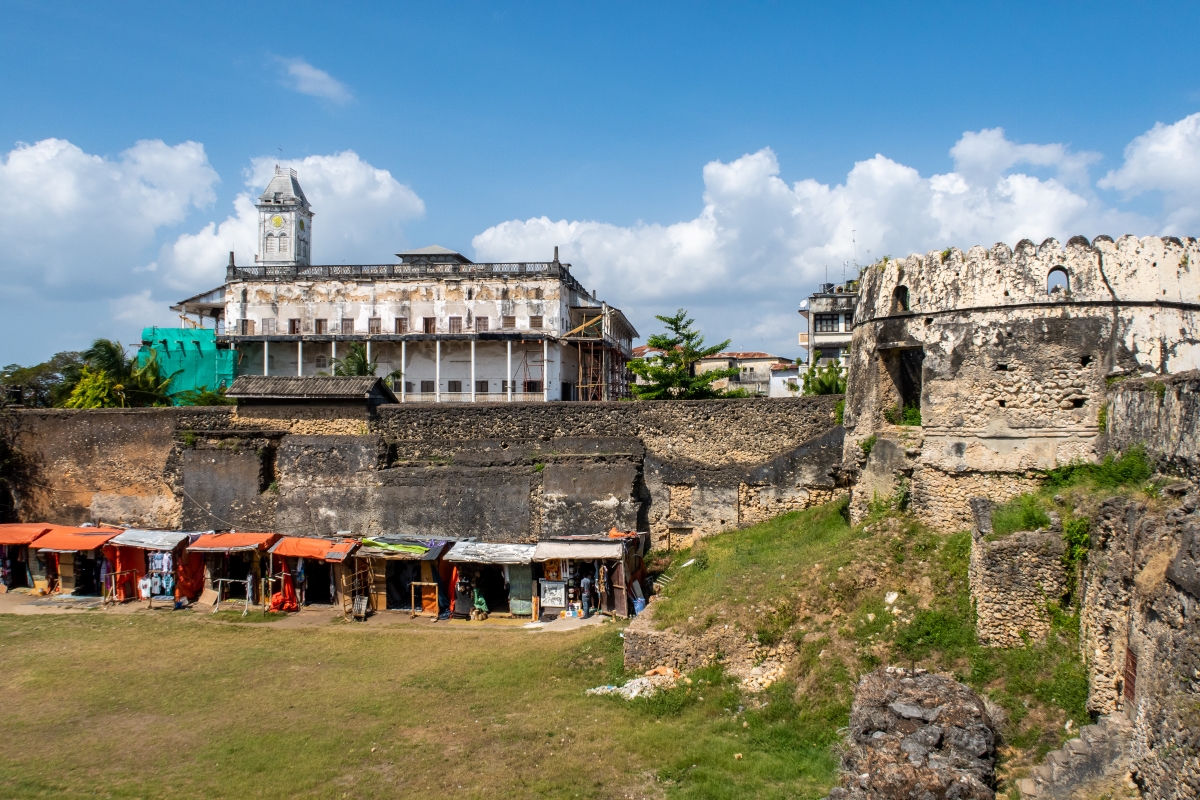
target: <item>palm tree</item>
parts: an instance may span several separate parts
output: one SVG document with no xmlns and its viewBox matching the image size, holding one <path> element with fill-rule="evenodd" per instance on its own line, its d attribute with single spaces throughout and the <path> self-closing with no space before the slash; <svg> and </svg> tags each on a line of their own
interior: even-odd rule
<svg viewBox="0 0 1200 800">
<path fill-rule="evenodd" d="M 139 366 L 137 356 L 130 356 L 118 341 L 100 338 L 81 354 L 86 370 L 81 376 L 88 378 L 77 383 L 65 405 L 79 408 L 161 406 L 170 404 L 169 385 L 178 372 L 166 377 L 161 376 L 156 352 L 152 350 L 145 362 Z"/>
<path fill-rule="evenodd" d="M 335 358 L 332 362 L 334 376 L 374 376 L 378 367 L 377 360 L 369 360 L 365 346 L 361 343 L 356 342 L 349 344 L 345 358 Z"/>
</svg>

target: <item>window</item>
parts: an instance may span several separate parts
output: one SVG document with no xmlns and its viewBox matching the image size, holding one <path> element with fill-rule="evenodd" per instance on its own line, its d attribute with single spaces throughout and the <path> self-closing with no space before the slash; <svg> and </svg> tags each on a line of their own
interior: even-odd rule
<svg viewBox="0 0 1200 800">
<path fill-rule="evenodd" d="M 1061 267 L 1056 267 L 1048 273 L 1047 288 L 1047 294 L 1066 293 L 1070 293 L 1069 277 L 1065 269 Z"/>
<path fill-rule="evenodd" d="M 353 334 L 355 330 L 354 322 L 353 318 L 342 318 L 341 321 L 340 332 L 343 334 Z"/>
<path fill-rule="evenodd" d="M 324 319 L 318 319 L 314 321 L 315 325 L 315 334 L 324 334 L 328 333 L 328 320 Z"/>
<path fill-rule="evenodd" d="M 532 294 L 533 299 L 539 300 L 543 299 L 543 288 L 534 288 Z"/>
<path fill-rule="evenodd" d="M 462 381 L 458 380 L 449 380 L 448 383 L 448 391 L 451 393 L 462 393 Z"/>
<path fill-rule="evenodd" d="M 421 386 L 421 393 L 434 393 L 436 390 L 435 386 L 435 382 L 431 380 L 423 380 L 420 382 Z"/>
<path fill-rule="evenodd" d="M 530 316 L 529 321 L 530 329 L 541 329 L 543 326 L 543 317 L 539 315 L 533 315 L 535 316 Z"/>
<path fill-rule="evenodd" d="M 819 333 L 837 332 L 839 329 L 839 322 L 837 314 L 817 314 L 815 317 L 815 331 Z"/>
<path fill-rule="evenodd" d="M 268 254 L 275 252 L 275 238 L 271 236 L 267 236 L 265 240 L 264 247 L 264 252 Z"/>
<path fill-rule="evenodd" d="M 543 391 L 542 386 L 542 381 L 526 380 L 524 383 L 524 392 L 529 393 L 540 393 Z"/>
<path fill-rule="evenodd" d="M 508 380 L 502 380 L 502 392 L 507 393 L 509 389 L 509 384 Z"/>
<path fill-rule="evenodd" d="M 395 320 L 395 334 L 407 334 L 409 331 L 409 320 L 405 317 L 397 317 Z"/>
<path fill-rule="evenodd" d="M 489 330 L 489 317 L 475 317 L 475 330 L 478 332 L 485 332 Z"/>
<path fill-rule="evenodd" d="M 368 334 L 381 334 L 381 318 L 373 317 L 368 319 Z"/>
<path fill-rule="evenodd" d="M 262 319 L 262 333 L 265 335 L 272 335 L 276 333 L 277 327 L 277 320 L 273 318 Z"/>
<path fill-rule="evenodd" d="M 475 389 L 476 393 L 481 393 L 486 394 L 489 390 L 489 382 L 486 380 L 475 380 Z"/>
<path fill-rule="evenodd" d="M 288 319 L 288 333 L 291 335 L 299 335 L 301 332 L 301 319 Z"/>
<path fill-rule="evenodd" d="M 854 312 L 851 311 L 844 314 L 844 324 L 847 331 L 853 327 L 854 316 Z M 926 324 L 930 324 L 932 320 L 927 320 Z"/>
<path fill-rule="evenodd" d="M 286 253 L 289 251 L 288 238 L 286 235 L 279 237 L 279 253 Z"/>
<path fill-rule="evenodd" d="M 315 358 L 315 368 L 319 370 L 324 370 L 328 368 L 329 364 L 329 360 L 327 356 L 323 355 L 317 355 Z"/>
<path fill-rule="evenodd" d="M 462 317 L 456 316 L 450 316 L 448 319 L 450 333 L 463 333 Z"/>
<path fill-rule="evenodd" d="M 425 317 L 423 320 L 423 332 L 426 334 L 432 334 L 436 333 L 436 318 L 430 317 Z"/>
<path fill-rule="evenodd" d="M 251 336 L 255 335 L 255 320 L 243 319 L 239 320 L 238 331 L 239 335 L 247 336 Z"/>
<path fill-rule="evenodd" d="M 893 313 L 910 311 L 909 291 L 906 286 L 897 286 L 893 293 Z"/>
<path fill-rule="evenodd" d="M 516 329 L 516 320 L 515 316 L 502 316 L 502 325 L 503 329 Z"/>
</svg>

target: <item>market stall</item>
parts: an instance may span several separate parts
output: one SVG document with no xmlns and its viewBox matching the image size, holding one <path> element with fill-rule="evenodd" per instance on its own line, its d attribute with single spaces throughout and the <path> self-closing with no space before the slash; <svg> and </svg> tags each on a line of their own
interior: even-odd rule
<svg viewBox="0 0 1200 800">
<path fill-rule="evenodd" d="M 562 537 L 539 541 L 532 559 L 541 569 L 538 592 L 543 617 L 552 617 L 565 613 L 570 614 L 587 613 L 584 606 L 591 612 L 601 612 L 625 617 L 644 604 L 644 595 L 639 581 L 642 557 L 648 542 L 648 535 L 614 530 L 607 535 Z"/>
<path fill-rule="evenodd" d="M 34 523 L 28 524 L 16 523 L 14 524 L 0 524 L 0 587 L 0 591 L 7 591 L 20 588 L 45 588 L 45 576 L 44 567 L 36 557 L 31 558 L 29 546 L 53 527 L 44 523 Z"/>
<path fill-rule="evenodd" d="M 407 610 L 415 614 L 421 613 L 441 615 L 449 613 L 452 567 L 441 560 L 450 543 L 445 540 L 421 540 L 405 537 L 384 535 L 364 538 L 356 554 L 360 564 L 364 564 L 369 573 L 371 604 L 375 610 L 390 609 Z"/>
<path fill-rule="evenodd" d="M 340 602 L 339 587 L 343 582 L 348 559 L 358 545 L 357 540 L 349 538 L 332 539 L 312 537 L 296 537 L 284 536 L 269 548 L 269 574 L 272 579 L 272 610 L 294 611 L 305 605 L 331 605 Z M 277 591 L 279 608 L 275 607 Z"/>
<path fill-rule="evenodd" d="M 264 532 L 243 533 L 239 532 L 205 533 L 187 546 L 187 553 L 203 555 L 204 561 L 204 586 L 201 602 L 216 605 L 223 600 L 244 600 L 248 605 L 257 602 L 262 596 L 265 561 L 263 557 L 268 548 L 281 538 L 279 534 Z"/>
<path fill-rule="evenodd" d="M 44 557 L 49 590 L 83 596 L 97 596 L 101 595 L 107 573 L 113 568 L 103 556 L 102 549 L 107 542 L 123 531 L 116 528 L 52 526 L 50 530 L 36 540 L 34 547 L 38 555 Z"/>
<path fill-rule="evenodd" d="M 443 558 L 454 566 L 451 589 L 453 597 L 452 617 L 478 619 L 492 613 L 508 613 L 515 616 L 530 616 L 533 612 L 533 590 L 532 557 L 536 546 L 532 544 L 521 544 L 460 541 L 455 544 Z"/>
<path fill-rule="evenodd" d="M 148 600 L 152 608 L 155 602 L 174 605 L 180 599 L 195 601 L 203 587 L 203 557 L 197 554 L 188 554 L 186 548 L 189 543 L 200 538 L 205 533 L 195 532 L 129 529 L 110 540 L 104 547 L 105 556 L 113 567 L 106 579 L 105 598 L 113 602 L 124 602 L 136 599 Z"/>
</svg>

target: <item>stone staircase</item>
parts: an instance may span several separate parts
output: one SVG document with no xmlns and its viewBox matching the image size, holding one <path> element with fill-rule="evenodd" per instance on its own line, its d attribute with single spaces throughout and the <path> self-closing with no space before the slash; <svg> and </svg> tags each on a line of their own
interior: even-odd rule
<svg viewBox="0 0 1200 800">
<path fill-rule="evenodd" d="M 1124 716 L 1119 714 L 1100 718 L 1099 723 L 1083 727 L 1078 738 L 1067 741 L 1061 749 L 1048 753 L 1043 764 L 1033 768 L 1030 776 L 1016 781 L 1022 798 L 1066 800 L 1076 791 L 1095 781 L 1123 773 L 1128 767 L 1132 726 Z"/>
</svg>

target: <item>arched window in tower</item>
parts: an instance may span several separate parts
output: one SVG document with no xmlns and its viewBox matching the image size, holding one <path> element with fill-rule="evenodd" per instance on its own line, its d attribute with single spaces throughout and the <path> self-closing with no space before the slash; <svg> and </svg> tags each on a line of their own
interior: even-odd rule
<svg viewBox="0 0 1200 800">
<path fill-rule="evenodd" d="M 264 246 L 264 250 L 266 254 L 275 253 L 275 237 L 268 235 L 265 240 Z"/>
<path fill-rule="evenodd" d="M 287 253 L 289 250 L 288 237 L 285 235 L 281 235 L 278 239 L 278 251 L 281 253 Z"/>
<path fill-rule="evenodd" d="M 910 311 L 909 291 L 906 286 L 901 285 L 896 288 L 893 293 L 893 304 L 892 313 L 898 313 Z"/>
<path fill-rule="evenodd" d="M 1047 293 L 1051 295 L 1057 294 L 1070 293 L 1070 288 L 1069 276 L 1064 267 L 1055 267 L 1049 272 L 1047 282 Z"/>
</svg>

